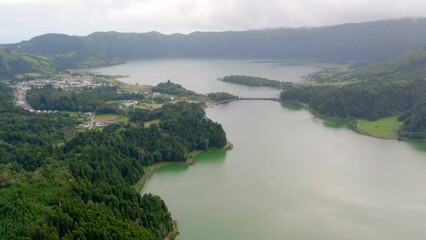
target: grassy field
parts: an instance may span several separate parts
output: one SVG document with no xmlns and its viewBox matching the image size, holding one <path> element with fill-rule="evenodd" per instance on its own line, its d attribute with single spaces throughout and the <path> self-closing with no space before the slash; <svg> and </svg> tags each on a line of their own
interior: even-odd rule
<svg viewBox="0 0 426 240">
<path fill-rule="evenodd" d="M 160 121 L 160 119 L 154 119 L 156 120 L 152 120 L 150 121 L 144 122 L 144 126 L 147 127 L 151 126 L 153 124 L 158 124 Z"/>
<path fill-rule="evenodd" d="M 117 120 L 117 122 L 128 123 L 129 122 L 129 118 L 127 117 L 120 116 Z"/>
<path fill-rule="evenodd" d="M 125 117 L 114 114 L 100 114 L 95 116 L 95 122 L 106 122 L 111 121 L 122 122 L 127 123 L 128 121 L 128 117 Z"/>
<path fill-rule="evenodd" d="M 161 108 L 163 104 L 151 103 L 144 103 L 134 106 L 134 108 L 142 109 L 146 109 L 150 110 L 157 109 Z"/>
<path fill-rule="evenodd" d="M 151 91 L 151 87 L 150 86 L 140 85 L 127 84 L 123 84 L 120 88 L 123 92 L 131 93 L 136 92 L 141 92 L 139 93 L 147 92 Z"/>
<path fill-rule="evenodd" d="M 368 135 L 379 138 L 390 139 L 394 139 L 398 138 L 397 131 L 402 125 L 404 123 L 397 120 L 397 117 L 391 117 L 387 118 L 381 119 L 374 121 L 370 121 L 362 119 L 358 119 L 356 120 L 358 124 L 357 129 L 359 132 Z"/>
<path fill-rule="evenodd" d="M 118 115 L 114 114 L 100 114 L 95 116 L 95 122 L 99 122 L 114 121 L 118 119 L 119 117 Z"/>
</svg>

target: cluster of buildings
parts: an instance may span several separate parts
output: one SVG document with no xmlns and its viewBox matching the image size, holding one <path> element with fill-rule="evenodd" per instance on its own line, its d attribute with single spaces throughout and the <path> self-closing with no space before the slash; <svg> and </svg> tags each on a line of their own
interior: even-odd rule
<svg viewBox="0 0 426 240">
<path fill-rule="evenodd" d="M 139 104 L 139 101 L 128 101 L 121 103 L 122 104 L 118 107 L 121 109 L 126 108 L 128 108 L 135 105 Z"/>
<path fill-rule="evenodd" d="M 36 111 L 30 106 L 26 100 L 26 94 L 29 88 L 29 86 L 25 83 L 19 83 L 13 87 L 17 88 L 16 89 L 15 94 L 15 102 L 17 106 L 31 112 L 32 112 Z"/>
<path fill-rule="evenodd" d="M 50 83 L 54 88 L 62 88 L 60 89 L 69 88 L 84 88 L 89 87 L 93 88 L 99 86 L 99 84 L 92 83 L 92 76 L 84 76 L 82 77 L 68 77 L 57 80 L 35 80 L 23 82 L 20 82 L 13 86 L 16 89 L 15 94 L 15 102 L 17 106 L 31 112 L 40 113 L 51 113 L 57 111 L 37 110 L 33 109 L 27 101 L 26 98 L 27 91 L 32 87 L 40 88 Z"/>
<path fill-rule="evenodd" d="M 84 122 L 78 125 L 83 128 L 87 128 L 91 129 L 93 127 L 105 127 L 116 123 L 116 121 L 111 121 L 99 122 L 95 122 L 87 121 L 89 122 Z"/>
<path fill-rule="evenodd" d="M 78 125 L 83 128 L 88 128 L 89 130 L 93 128 L 94 127 L 105 127 L 116 123 L 116 121 L 114 120 L 105 121 L 103 122 L 99 121 L 95 121 L 95 113 L 89 112 L 88 112 L 84 114 L 91 117 L 91 120 L 89 121 L 84 122 Z"/>
<path fill-rule="evenodd" d="M 48 84 L 50 84 L 55 88 L 62 88 L 60 89 L 69 88 L 93 88 L 98 86 L 101 84 L 96 84 L 92 82 L 93 77 L 89 76 L 85 76 L 81 77 L 69 77 L 63 78 L 56 80 L 34 80 L 26 82 L 23 83 L 29 86 L 38 87 L 40 88 Z"/>
<path fill-rule="evenodd" d="M 95 122 L 94 125 L 96 127 L 105 127 L 116 123 L 116 121 L 107 121 L 105 122 Z"/>
<path fill-rule="evenodd" d="M 55 113 L 58 111 L 44 110 L 37 110 L 33 109 L 26 99 L 27 91 L 33 87 L 37 88 L 41 88 L 49 84 L 51 84 L 54 88 L 58 89 L 75 88 L 94 88 L 100 86 L 101 84 L 92 83 L 92 77 L 88 76 L 84 76 L 82 77 L 68 77 L 56 80 L 35 80 L 23 82 L 16 83 L 13 87 L 15 90 L 15 102 L 17 106 L 25 110 L 35 113 Z M 90 116 L 92 120 L 79 124 L 80 127 L 92 129 L 94 127 L 103 127 L 111 125 L 116 123 L 116 121 L 95 122 L 95 117 L 94 113 L 89 112 L 84 114 Z M 127 101 L 121 104 L 120 108 L 126 108 L 130 107 L 139 103 L 138 101 Z"/>
</svg>

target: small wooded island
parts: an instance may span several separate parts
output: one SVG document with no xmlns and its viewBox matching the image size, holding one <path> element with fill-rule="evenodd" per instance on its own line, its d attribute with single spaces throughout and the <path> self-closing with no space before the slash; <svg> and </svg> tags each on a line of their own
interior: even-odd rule
<svg viewBox="0 0 426 240">
<path fill-rule="evenodd" d="M 291 83 L 278 81 L 260 77 L 247 76 L 243 75 L 229 75 L 231 76 L 227 76 L 217 79 L 220 81 L 231 83 L 239 84 L 248 86 L 265 87 L 277 88 L 280 89 L 284 87 L 284 86 L 291 85 Z"/>
</svg>

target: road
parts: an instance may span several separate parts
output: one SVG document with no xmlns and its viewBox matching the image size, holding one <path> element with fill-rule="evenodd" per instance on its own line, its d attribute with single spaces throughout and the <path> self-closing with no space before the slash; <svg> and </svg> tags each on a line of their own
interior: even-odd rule
<svg viewBox="0 0 426 240">
<path fill-rule="evenodd" d="M 35 111 L 27 101 L 26 99 L 26 95 L 29 88 L 26 83 L 21 83 L 16 85 L 15 98 L 15 102 L 17 107 L 23 108 L 23 109 L 28 111 L 33 112 Z"/>
<path fill-rule="evenodd" d="M 91 130 L 93 128 L 95 117 L 96 116 L 95 112 L 91 112 L 91 120 L 89 124 L 89 128 L 87 129 Z"/>
</svg>

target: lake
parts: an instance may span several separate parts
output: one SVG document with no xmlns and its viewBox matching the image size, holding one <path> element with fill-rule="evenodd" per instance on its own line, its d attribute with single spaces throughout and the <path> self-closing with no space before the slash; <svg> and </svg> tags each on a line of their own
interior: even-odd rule
<svg viewBox="0 0 426 240">
<path fill-rule="evenodd" d="M 235 94 L 242 97 L 274 97 L 280 92 L 275 89 L 267 88 L 261 88 L 253 89 L 253 87 L 231 84 L 216 80 L 227 75 L 245 75 L 261 77 L 282 81 L 297 82 L 302 81 L 301 76 L 319 70 L 310 66 L 299 66 L 289 65 L 284 62 L 278 62 L 255 60 L 217 60 L 195 59 L 160 59 L 158 60 L 148 60 L 132 61 L 126 64 L 103 68 L 94 69 L 93 71 L 105 74 L 117 74 L 129 76 L 120 80 L 131 84 L 152 85 L 156 85 L 161 82 L 171 81 L 180 84 L 187 89 L 202 93 L 225 91 Z"/>
<path fill-rule="evenodd" d="M 340 123 L 317 118 L 305 110 L 266 101 L 238 101 L 207 109 L 207 116 L 223 125 L 229 140 L 235 145 L 232 151 L 209 152 L 198 155 L 193 166 L 170 166 L 156 171 L 142 189 L 142 193 L 150 192 L 159 195 L 164 199 L 179 227 L 179 240 L 212 240 L 243 239 L 247 240 L 304 239 L 326 240 L 339 239 L 399 239 L 424 239 L 426 234 L 426 145 L 422 142 L 400 142 L 393 140 L 381 140 L 357 134 Z M 142 84 L 154 84 L 169 79 L 197 92 L 226 91 L 242 96 L 257 96 L 268 97 L 277 95 L 278 91 L 266 88 L 252 88 L 219 82 L 216 78 L 231 74 L 241 74 L 259 76 L 288 81 L 301 81 L 300 76 L 315 70 L 311 67 L 301 66 L 286 66 L 280 63 L 270 62 L 219 60 L 175 60 L 140 61 L 118 66 L 95 70 L 103 73 L 131 75 L 125 81 Z"/>
</svg>

